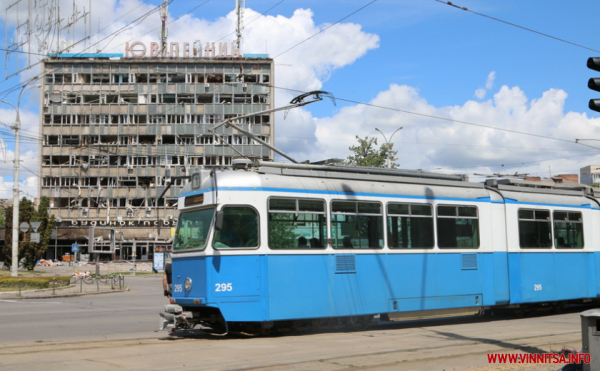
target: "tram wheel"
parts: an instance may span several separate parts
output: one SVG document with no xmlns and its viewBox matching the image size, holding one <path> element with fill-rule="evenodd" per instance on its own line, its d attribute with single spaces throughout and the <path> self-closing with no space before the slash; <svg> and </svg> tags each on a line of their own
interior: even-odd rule
<svg viewBox="0 0 600 371">
<path fill-rule="evenodd" d="M 345 320 L 346 324 L 350 326 L 357 326 L 360 322 L 360 317 L 356 316 L 349 316 L 351 317 L 346 317 Z"/>
<path fill-rule="evenodd" d="M 316 328 L 320 328 L 324 326 L 325 324 L 325 320 L 322 318 L 316 318 L 311 320 L 311 325 Z"/>
</svg>

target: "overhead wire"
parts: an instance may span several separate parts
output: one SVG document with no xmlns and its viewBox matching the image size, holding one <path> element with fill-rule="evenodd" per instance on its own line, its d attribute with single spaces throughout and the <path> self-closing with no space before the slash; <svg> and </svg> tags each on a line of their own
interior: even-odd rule
<svg viewBox="0 0 600 371">
<path fill-rule="evenodd" d="M 246 23 L 244 27 L 246 27 L 254 22 L 259 19 L 263 17 L 270 11 L 281 4 L 287 0 L 282 0 L 268 9 L 262 12 L 256 17 L 247 23 Z M 223 40 L 223 39 L 236 33 L 236 31 L 234 31 L 222 37 L 215 41 L 216 42 Z"/>
<path fill-rule="evenodd" d="M 101 40 L 83 49 L 82 52 L 76 53 L 79 54 L 83 53 L 83 51 L 88 50 L 94 46 L 98 45 L 101 42 L 113 36 L 113 35 L 117 35 L 125 29 L 139 20 L 142 20 L 154 13 L 160 9 L 160 5 L 150 11 L 130 22 L 120 29 L 110 34 Z M 13 52 L 24 53 L 29 55 L 46 56 L 48 54 L 33 53 L 29 52 L 17 51 L 5 49 L 0 49 L 1 50 Z M 15 86 L 4 91 L 0 92 L 0 96 L 15 89 L 22 87 L 25 83 L 22 83 Z M 29 69 L 40 64 L 44 59 L 34 63 L 27 68 Z M 71 47 L 69 46 L 61 50 L 57 50 L 56 54 L 59 54 L 66 50 L 67 50 Z M 94 35 L 89 35 L 90 39 Z M 109 24 L 112 25 L 116 20 Z M 103 30 L 108 27 L 107 25 Z"/>
<path fill-rule="evenodd" d="M 326 27 L 314 34 L 296 44 L 275 56 L 271 59 L 275 59 L 293 49 L 307 41 L 320 34 L 343 21 L 348 18 L 359 12 L 376 2 L 378 1 L 376 0 L 372 0 L 372 1 L 358 9 L 338 20 L 332 24 Z"/>
<path fill-rule="evenodd" d="M 577 143 L 569 140 L 531 133 L 516 130 L 508 129 L 470 122 L 444 117 L 426 114 L 390 107 L 361 102 L 340 97 L 335 97 L 336 100 L 344 101 L 359 105 L 371 106 L 375 108 L 390 110 L 434 119 L 465 124 L 488 129 L 508 132 L 521 135 L 533 136 L 540 138 L 559 141 L 572 144 L 576 144 L 593 149 L 600 149 L 600 148 L 581 143 Z M 24 136 L 28 141 L 35 142 L 40 142 L 42 139 L 38 136 L 30 135 L 32 136 Z M 108 155 L 111 153 L 99 147 L 93 150 L 98 154 Z M 303 93 L 302 91 L 270 85 L 272 87 L 278 89 Z M 501 166 L 499 165 L 483 165 L 480 167 L 497 166 Z M 580 155 L 579 156 L 585 156 L 593 155 L 593 153 Z M 562 157 L 561 159 L 567 158 L 578 157 L 578 156 L 572 156 L 568 157 Z M 90 149 L 97 146 L 95 145 L 88 145 Z M 107 142 L 104 146 L 111 146 Z M 127 155 L 130 153 L 125 153 L 121 155 Z M 169 155 L 167 152 L 163 155 Z M 101 147 L 102 144 L 97 144 Z"/>
<path fill-rule="evenodd" d="M 369 103 L 366 103 L 344 98 L 336 97 L 337 100 L 344 101 L 355 104 L 362 105 L 420 116 L 423 117 L 470 125 L 490 129 L 503 131 L 512 133 L 565 142 L 569 143 L 573 143 L 573 141 L 537 134 L 524 132 L 516 130 L 502 128 L 449 118 L 425 114 L 396 108 L 381 106 Z M 505 21 L 469 10 L 465 8 L 459 7 L 449 2 L 444 2 L 440 0 L 434 0 L 463 10 L 517 27 L 529 31 L 583 48 L 595 51 L 595 50 L 533 30 Z M 273 58 L 274 59 L 284 54 L 321 33 L 376 2 L 378 0 L 374 0 L 344 17 L 320 31 L 284 51 Z M 582 143 L 575 143 L 587 147 L 595 149 L 600 149 L 600 148 Z M 194 10 L 210 1 L 208 0 L 189 11 Z M 30 137 L 29 140 L 41 140 L 41 138 Z M 283 0 L 266 11 L 268 11 L 282 3 Z M 179 17 L 175 20 L 170 22 L 171 24 L 182 17 Z M 18 89 L 18 86 L 11 89 L 11 90 Z M 289 91 L 290 89 L 281 88 Z M 146 17 L 151 15 L 147 13 Z M 252 22 L 259 18 L 258 16 Z M 154 13 L 158 8 L 153 10 Z"/>
<path fill-rule="evenodd" d="M 600 50 L 598 50 L 575 43 L 570 41 L 553 36 L 539 31 L 510 22 L 504 20 L 471 10 L 466 7 L 462 7 L 455 4 L 453 2 L 440 0 L 433 0 L 435 1 L 467 12 L 499 22 L 530 32 L 559 41 L 565 43 L 581 48 L 599 53 L 600 53 Z"/>
<path fill-rule="evenodd" d="M 189 14 L 193 11 L 197 9 L 211 1 L 212 0 L 207 0 L 205 1 L 199 5 L 192 8 L 175 19 L 166 23 L 167 25 L 177 21 L 180 19 L 184 16 Z M 127 41 L 131 41 L 137 38 L 144 36 L 161 28 L 162 27 L 157 27 L 155 28 L 150 30 L 140 35 L 138 35 L 132 39 L 131 39 Z M 111 50 L 121 46 L 125 45 L 125 43 L 122 43 L 108 50 Z"/>
<path fill-rule="evenodd" d="M 96 32 L 99 33 L 100 33 L 105 30 L 109 27 L 114 24 L 120 19 L 124 17 L 129 14 L 143 5 L 144 5 L 150 0 L 143 0 L 138 6 L 134 8 L 113 20 L 114 21 Z"/>
<path fill-rule="evenodd" d="M 348 99 L 337 96 L 332 97 L 337 101 L 342 101 L 359 105 L 399 112 L 442 121 L 452 122 L 489 129 L 529 136 L 558 141 L 572 144 L 576 144 L 591 148 L 600 150 L 600 147 L 597 147 L 570 140 L 553 137 L 511 129 L 504 128 L 476 123 L 445 117 L 422 113 L 398 108 L 390 107 Z M 283 90 L 301 93 L 307 93 L 300 90 L 281 87 L 270 85 L 270 87 Z"/>
<path fill-rule="evenodd" d="M 87 50 L 88 50 L 108 39 L 112 37 L 113 39 L 117 36 L 122 32 L 136 25 L 136 23 L 141 22 L 151 15 L 159 11 L 161 6 L 156 6 L 151 10 L 147 12 L 141 16 L 130 22 L 119 29 L 110 34 L 93 44 L 85 48 L 80 52 L 75 54 L 81 54 Z"/>
<path fill-rule="evenodd" d="M 454 167 L 455 169 L 468 168 L 494 167 L 509 167 L 529 164 L 533 164 L 551 161 L 570 159 L 574 158 L 591 156 L 598 155 L 598 153 L 592 153 L 588 154 L 584 154 L 571 156 L 559 157 L 547 159 L 538 160 L 530 161 L 526 161 L 507 163 L 498 164 L 476 165 Z"/>
</svg>

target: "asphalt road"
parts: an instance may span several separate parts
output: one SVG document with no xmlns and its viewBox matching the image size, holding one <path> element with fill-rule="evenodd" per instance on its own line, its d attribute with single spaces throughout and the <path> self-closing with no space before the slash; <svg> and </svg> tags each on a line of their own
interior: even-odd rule
<svg viewBox="0 0 600 371">
<path fill-rule="evenodd" d="M 558 370 L 562 364 L 490 364 L 487 354 L 502 353 L 533 354 L 558 351 L 565 347 L 579 349 L 581 343 L 579 309 L 568 313 L 520 318 L 512 317 L 490 318 L 468 317 L 388 323 L 380 322 L 363 331 L 329 331 L 300 333 L 295 335 L 249 338 L 230 336 L 222 338 L 196 332 L 180 337 L 173 337 L 164 332 L 153 332 L 158 323 L 158 313 L 166 302 L 162 294 L 160 276 L 127 278 L 129 292 L 56 299 L 0 300 L 0 370 L 88 371 L 103 370 L 254 370 L 269 371 L 310 370 L 321 371 L 344 370 L 486 370 Z"/>
<path fill-rule="evenodd" d="M 158 314 L 167 302 L 163 296 L 162 276 L 127 276 L 124 283 L 130 288 L 128 292 L 58 298 L 20 300 L 16 299 L 0 300 L 0 345 L 37 342 L 64 342 L 101 339 L 151 337 L 159 337 L 154 331 L 158 325 Z"/>
</svg>

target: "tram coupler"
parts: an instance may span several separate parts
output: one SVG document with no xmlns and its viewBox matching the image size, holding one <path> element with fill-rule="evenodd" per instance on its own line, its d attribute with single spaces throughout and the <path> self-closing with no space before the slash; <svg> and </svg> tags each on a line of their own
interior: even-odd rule
<svg viewBox="0 0 600 371">
<path fill-rule="evenodd" d="M 182 306 L 175 304 L 167 304 L 164 308 L 164 312 L 159 314 L 159 327 L 158 331 L 166 330 L 170 330 L 172 332 L 178 329 L 190 329 L 194 327 L 188 321 L 189 318 L 192 318 L 192 312 L 184 312 Z"/>
</svg>

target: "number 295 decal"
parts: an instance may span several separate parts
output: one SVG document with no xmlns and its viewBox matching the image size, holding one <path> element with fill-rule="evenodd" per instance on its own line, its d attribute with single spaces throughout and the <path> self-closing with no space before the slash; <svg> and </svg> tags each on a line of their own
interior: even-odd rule
<svg viewBox="0 0 600 371">
<path fill-rule="evenodd" d="M 232 291 L 233 289 L 232 283 L 216 283 L 215 286 L 215 292 L 225 292 Z"/>
</svg>

